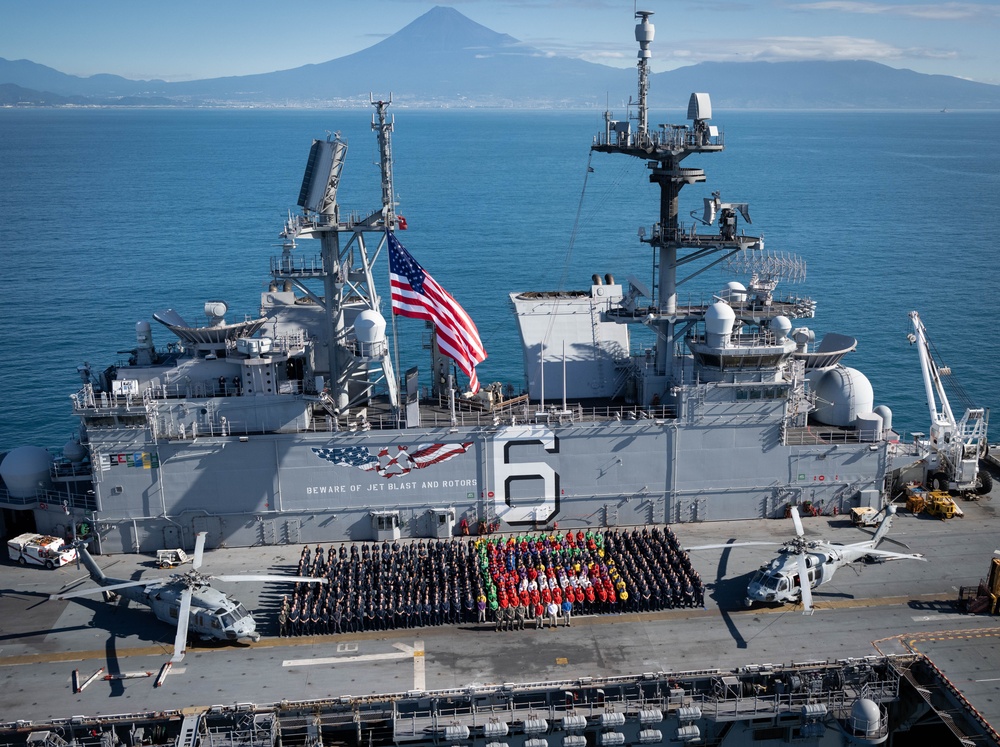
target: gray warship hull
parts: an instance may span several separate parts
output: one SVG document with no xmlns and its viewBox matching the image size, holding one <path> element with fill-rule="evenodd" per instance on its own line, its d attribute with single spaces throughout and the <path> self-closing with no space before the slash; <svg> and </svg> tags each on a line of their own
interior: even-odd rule
<svg viewBox="0 0 1000 747">
<path fill-rule="evenodd" d="M 195 532 L 207 531 L 210 546 L 297 543 L 339 539 L 366 540 L 405 536 L 451 536 L 465 524 L 475 533 L 480 520 L 512 528 L 608 526 L 781 517 L 787 505 L 807 501 L 828 511 L 845 511 L 862 500 L 877 504 L 890 460 L 888 440 L 848 443 L 843 433 L 809 434 L 814 443 L 790 445 L 787 439 L 807 434 L 781 431 L 783 400 L 748 400 L 738 404 L 711 403 L 712 386 L 693 391 L 692 413 L 682 420 L 665 416 L 631 420 L 596 416 L 560 423 L 558 416 L 539 416 L 551 421 L 499 426 L 489 424 L 348 433 L 317 432 L 235 435 L 153 440 L 149 429 L 89 430 L 90 446 L 100 466 L 93 484 L 93 505 L 102 552 L 147 551 L 192 543 Z M 57 533 L 66 529 L 63 510 L 35 510 L 39 528 Z M 451 455 L 436 463 L 421 464 L 410 456 L 435 446 Z M 367 452 L 380 461 L 354 465 L 336 454 Z M 208 400 L 194 403 L 212 409 L 218 403 Z M 110 406 L 100 416 L 112 417 Z"/>
</svg>

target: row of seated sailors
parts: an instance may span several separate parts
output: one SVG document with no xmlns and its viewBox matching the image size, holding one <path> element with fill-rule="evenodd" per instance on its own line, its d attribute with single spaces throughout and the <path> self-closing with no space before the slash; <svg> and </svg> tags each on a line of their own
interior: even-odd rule
<svg viewBox="0 0 1000 747">
<path fill-rule="evenodd" d="M 470 599 L 457 606 L 444 599 L 428 598 L 418 601 L 393 597 L 380 597 L 362 606 L 347 605 L 342 607 L 340 603 L 306 606 L 290 601 L 279 612 L 279 636 L 317 635 L 470 623 L 493 623 L 499 627 L 502 621 L 514 616 L 531 617 L 556 605 L 559 610 L 558 617 L 568 619 L 572 615 L 592 615 L 639 610 L 637 606 L 625 604 L 629 596 L 625 593 L 603 601 L 596 596 L 593 601 L 583 597 L 572 602 L 564 595 L 557 604 L 554 593 L 547 603 L 525 604 L 520 601 L 490 609 L 485 596 L 473 604 Z"/>
</svg>

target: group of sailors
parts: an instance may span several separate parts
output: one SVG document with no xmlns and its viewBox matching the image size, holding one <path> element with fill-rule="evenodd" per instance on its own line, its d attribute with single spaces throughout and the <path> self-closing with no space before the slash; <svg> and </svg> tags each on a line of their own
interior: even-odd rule
<svg viewBox="0 0 1000 747">
<path fill-rule="evenodd" d="M 569 625 L 573 615 L 656 610 L 675 607 L 704 606 L 704 587 L 669 527 L 627 531 L 547 533 L 524 535 L 350 545 L 303 547 L 297 575 L 325 579 L 325 584 L 298 582 L 292 595 L 283 598 L 279 615 L 279 635 L 317 635 L 467 623 L 492 623 L 497 630 L 522 628 L 533 618 L 535 627 Z"/>
<path fill-rule="evenodd" d="M 298 583 L 292 596 L 283 600 L 279 620 L 279 635 L 305 635 L 378 630 L 471 622 L 476 618 L 475 598 L 481 584 L 468 543 L 453 539 L 414 542 L 402 545 L 398 542 L 377 544 L 341 545 L 338 550 L 331 546 L 325 554 L 321 546 L 303 548 L 297 575 L 327 579 L 325 584 Z"/>
<path fill-rule="evenodd" d="M 546 618 L 554 625 L 553 612 L 557 611 L 568 626 L 572 614 L 599 614 L 655 610 L 705 605 L 703 584 L 670 529 L 645 528 L 641 531 L 579 532 L 562 535 L 520 536 L 498 541 L 478 540 L 480 566 L 487 575 L 487 594 L 498 628 L 519 627 L 520 618 L 534 617 L 538 628 Z"/>
</svg>

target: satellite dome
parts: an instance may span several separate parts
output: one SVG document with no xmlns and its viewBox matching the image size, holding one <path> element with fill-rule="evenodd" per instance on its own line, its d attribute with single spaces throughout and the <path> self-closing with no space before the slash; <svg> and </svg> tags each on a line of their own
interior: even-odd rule
<svg viewBox="0 0 1000 747">
<path fill-rule="evenodd" d="M 872 412 L 874 400 L 873 389 L 867 377 L 856 369 L 839 366 L 823 371 L 820 375 L 809 377 L 817 399 L 817 405 L 814 414 L 815 419 L 822 424 L 845 427 L 853 426 L 859 414 Z"/>
<path fill-rule="evenodd" d="M 778 341 L 784 341 L 787 337 L 792 328 L 792 323 L 786 316 L 778 315 L 770 323 L 770 328 Z"/>
<path fill-rule="evenodd" d="M 34 498 L 38 489 L 50 489 L 52 485 L 50 474 L 52 458 L 47 450 L 36 446 L 21 446 L 9 452 L 0 465 L 0 474 L 10 495 L 15 498 Z"/>
<path fill-rule="evenodd" d="M 82 446 L 78 440 L 72 437 L 63 447 L 62 452 L 64 458 L 75 463 L 82 461 L 87 456 L 87 452 L 86 448 Z"/>
<path fill-rule="evenodd" d="M 851 709 L 850 723 L 852 729 L 855 733 L 874 734 L 880 732 L 882 718 L 879 706 L 872 700 L 865 698 L 861 698 L 854 703 Z"/>
<path fill-rule="evenodd" d="M 355 333 L 359 341 L 363 343 L 374 343 L 381 342 L 385 337 L 386 322 L 383 316 L 375 310 L 370 309 L 366 309 L 359 313 L 354 323 Z"/>
<path fill-rule="evenodd" d="M 724 346 L 734 327 L 736 316 L 732 308 L 726 303 L 720 301 L 711 305 L 705 313 L 706 342 L 710 345 L 717 347 Z"/>
<path fill-rule="evenodd" d="M 705 313 L 705 331 L 712 335 L 729 335 L 733 330 L 733 326 L 736 321 L 736 313 L 728 304 L 721 301 L 717 301 L 707 308 L 709 309 Z"/>
<path fill-rule="evenodd" d="M 729 281 L 720 296 L 725 300 L 734 303 L 744 303 L 747 298 L 747 289 L 740 281 Z"/>
</svg>

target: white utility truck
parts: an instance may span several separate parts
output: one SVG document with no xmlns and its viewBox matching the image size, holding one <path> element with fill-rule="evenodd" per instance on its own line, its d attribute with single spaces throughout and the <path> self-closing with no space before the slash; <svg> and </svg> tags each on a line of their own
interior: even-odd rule
<svg viewBox="0 0 1000 747">
<path fill-rule="evenodd" d="M 39 565 L 50 569 L 62 566 L 77 559 L 77 550 L 73 547 L 66 545 L 62 539 L 35 533 L 25 533 L 7 541 L 10 559 L 23 565 Z"/>
</svg>

